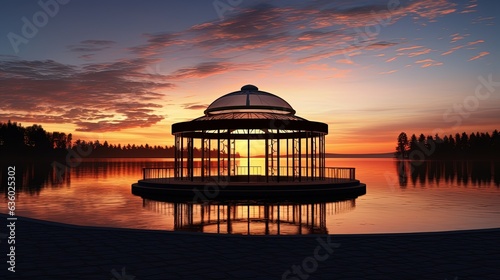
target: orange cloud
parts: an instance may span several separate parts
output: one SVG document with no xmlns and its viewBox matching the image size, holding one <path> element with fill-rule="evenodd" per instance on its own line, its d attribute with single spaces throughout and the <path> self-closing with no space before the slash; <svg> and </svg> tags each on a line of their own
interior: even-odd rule
<svg viewBox="0 0 500 280">
<path fill-rule="evenodd" d="M 433 66 L 439 66 L 444 64 L 442 62 L 438 62 L 432 59 L 425 59 L 423 60 L 419 60 L 414 63 L 418 64 L 422 64 L 420 66 L 423 68 L 425 68 Z"/>
<path fill-rule="evenodd" d="M 414 52 L 408 54 L 408 57 L 413 57 L 418 56 L 432 52 L 430 48 L 427 48 L 420 51 Z"/>
<path fill-rule="evenodd" d="M 450 35 L 451 39 L 450 43 L 454 43 L 458 41 L 463 39 L 469 35 L 469 34 L 460 35 L 459 33 L 455 33 L 455 34 Z"/>
<path fill-rule="evenodd" d="M 469 59 L 468 61 L 472 61 L 480 58 L 489 54 L 490 54 L 489 52 L 485 51 L 483 52 L 482 52 L 475 56 Z"/>
<path fill-rule="evenodd" d="M 335 61 L 337 62 L 335 63 L 346 64 L 354 64 L 354 62 L 352 60 L 348 59 L 340 59 Z"/>
<path fill-rule="evenodd" d="M 463 48 L 465 46 L 463 45 L 459 46 L 454 47 L 447 51 L 441 54 L 442 55 L 448 55 L 454 52 L 459 49 Z"/>
<path fill-rule="evenodd" d="M 0 113 L 0 119 L 16 119 L 23 122 L 75 124 L 77 131 L 97 132 L 116 131 L 128 128 L 148 127 L 157 123 L 165 117 L 157 111 L 162 106 L 157 103 L 164 95 L 156 91 L 175 87 L 172 83 L 166 81 L 165 76 L 148 74 L 144 73 L 147 66 L 157 61 L 150 59 L 125 59 L 110 63 L 100 63 L 88 64 L 81 68 L 52 61 L 0 60 L 0 97 L 3 109 Z"/>
<path fill-rule="evenodd" d="M 379 74 L 389 74 L 399 71 L 397 70 L 391 70 L 389 71 L 383 72 L 379 72 Z"/>
<path fill-rule="evenodd" d="M 456 51 L 467 46 L 470 46 L 475 45 L 480 43 L 484 43 L 484 40 L 475 40 L 477 41 L 472 41 L 467 43 L 467 44 L 456 46 L 445 52 L 440 55 L 448 55 Z"/>
<path fill-rule="evenodd" d="M 205 109 L 210 105 L 206 104 L 199 104 L 191 103 L 188 103 L 184 104 L 184 109 L 193 110 L 203 110 Z"/>
<path fill-rule="evenodd" d="M 482 40 L 477 40 L 475 41 L 474 41 L 467 43 L 467 46 L 474 45 L 479 43 L 483 43 L 486 41 Z"/>
<path fill-rule="evenodd" d="M 395 51 L 401 52 L 402 51 L 415 49 L 419 48 L 423 48 L 423 46 L 417 45 L 416 46 L 406 47 L 400 48 Z"/>
<path fill-rule="evenodd" d="M 183 31 L 173 33 L 153 34 L 144 35 L 147 39 L 146 44 L 131 48 L 135 53 L 145 56 L 163 53 L 168 50 L 178 55 L 183 52 L 199 50 L 218 58 L 233 58 L 250 50 L 255 51 L 274 58 L 293 52 L 298 62 L 302 63 L 340 55 L 352 56 L 364 50 L 374 50 L 383 49 L 396 45 L 396 43 L 377 41 L 377 35 L 366 30 L 370 27 L 382 27 L 392 24 L 412 14 L 417 18 L 432 20 L 455 11 L 456 4 L 447 1 L 424 0 L 412 2 L 408 4 L 399 4 L 395 7 L 390 8 L 386 5 L 368 4 L 347 8 L 340 5 L 326 7 L 321 1 L 295 6 L 279 7 L 271 5 L 256 5 L 240 9 L 238 13 L 233 14 L 222 21 L 211 21 L 196 25 Z M 421 54 L 416 52 L 409 55 L 414 56 Z M 422 54 L 427 53 L 431 50 L 423 50 Z"/>
<path fill-rule="evenodd" d="M 475 1 L 471 1 L 471 3 L 465 7 L 462 11 L 459 12 L 462 14 L 476 12 L 477 10 L 473 9 L 477 7 L 477 3 Z"/>
<path fill-rule="evenodd" d="M 203 62 L 191 67 L 187 67 L 179 69 L 166 77 L 173 80 L 181 79 L 200 78 L 207 77 L 213 75 L 219 74 L 242 69 L 250 69 L 255 68 L 248 64 L 241 65 L 236 63 L 214 62 Z"/>
</svg>

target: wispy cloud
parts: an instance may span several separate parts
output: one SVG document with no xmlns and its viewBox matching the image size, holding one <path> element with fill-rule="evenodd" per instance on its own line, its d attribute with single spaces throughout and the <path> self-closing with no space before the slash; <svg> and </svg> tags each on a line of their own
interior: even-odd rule
<svg viewBox="0 0 500 280">
<path fill-rule="evenodd" d="M 451 49 L 441 54 L 442 55 L 448 55 L 456 51 L 465 47 L 475 45 L 480 43 L 484 43 L 484 40 L 475 40 L 477 41 L 472 41 L 467 43 L 463 45 L 460 45 L 452 47 Z"/>
<path fill-rule="evenodd" d="M 464 35 L 457 33 L 450 35 L 451 38 L 450 43 L 454 43 L 465 38 L 466 37 L 470 35 L 468 34 L 462 34 Z"/>
<path fill-rule="evenodd" d="M 84 40 L 77 44 L 67 46 L 68 50 L 75 53 L 80 53 L 79 59 L 80 58 L 84 60 L 91 60 L 94 56 L 96 52 L 98 52 L 111 48 L 114 44 L 115 46 L 116 42 L 108 40 Z"/>
<path fill-rule="evenodd" d="M 367 4 L 360 3 L 357 6 L 346 8 L 340 3 L 336 5 L 322 1 L 309 2 L 296 6 L 275 6 L 268 4 L 260 4 L 243 8 L 242 6 L 239 13 L 234 13 L 223 21 L 211 21 L 196 25 L 183 31 L 172 33 L 148 34 L 144 35 L 147 40 L 145 44 L 131 48 L 133 52 L 143 55 L 157 55 L 162 53 L 175 51 L 180 53 L 198 50 L 209 54 L 213 58 L 225 60 L 230 59 L 236 59 L 240 56 L 245 56 L 250 49 L 254 54 L 260 54 L 261 58 L 280 59 L 291 59 L 300 63 L 304 63 L 337 56 L 345 56 L 336 60 L 346 59 L 366 51 L 380 50 L 397 45 L 397 41 L 393 42 L 386 42 L 379 39 L 375 36 L 360 41 L 359 28 L 380 25 L 379 18 L 388 19 L 387 24 L 392 24 L 410 15 L 414 17 L 428 20 L 437 18 L 455 11 L 455 4 L 448 1 L 423 0 L 402 4 L 389 11 L 387 5 Z M 235 69 L 227 67 L 227 71 Z"/>
<path fill-rule="evenodd" d="M 397 56 L 401 56 L 414 57 L 430 53 L 432 52 L 432 49 L 419 45 L 414 45 L 416 46 L 412 46 L 400 48 L 399 48 L 395 51 L 399 52 L 397 54 Z"/>
<path fill-rule="evenodd" d="M 432 59 L 422 59 L 424 60 L 419 60 L 414 63 L 421 65 L 420 66 L 423 68 L 425 68 L 433 66 L 439 66 L 444 64 L 442 62 L 438 62 Z"/>
<path fill-rule="evenodd" d="M 412 52 L 408 54 L 408 57 L 412 57 L 419 56 L 421 55 L 430 53 L 432 50 L 429 48 L 425 48 L 423 49 L 418 51 Z"/>
<path fill-rule="evenodd" d="M 403 51 L 416 49 L 423 48 L 423 46 L 419 45 L 414 45 L 416 46 L 405 47 L 399 48 L 395 51 L 400 52 L 402 52 Z"/>
<path fill-rule="evenodd" d="M 131 47 L 130 49 L 132 52 L 143 56 L 151 56 L 158 55 L 159 53 L 167 48 L 177 45 L 184 45 L 188 42 L 184 42 L 184 40 L 180 39 L 180 35 L 174 33 L 170 33 L 148 34 L 150 33 L 142 35 L 147 39 L 147 44 Z"/>
<path fill-rule="evenodd" d="M 205 109 L 210 105 L 206 104 L 201 104 L 191 103 L 182 104 L 184 109 L 193 110 L 203 110 Z"/>
<path fill-rule="evenodd" d="M 390 58 L 385 61 L 385 62 L 389 62 L 393 61 L 397 59 L 397 56 Z"/>
<path fill-rule="evenodd" d="M 20 121 L 42 123 L 74 123 L 77 127 L 77 131 L 91 131 L 96 132 L 115 131 L 127 128 L 151 126 L 164 118 L 161 114 L 157 113 L 157 109 L 162 107 L 157 103 L 164 95 L 157 90 L 172 88 L 173 84 L 165 81 L 165 77 L 160 77 L 144 73 L 144 69 L 155 60 L 141 59 L 122 60 L 111 63 L 88 64 L 80 67 L 60 63 L 50 60 L 31 61 L 10 59 L 12 60 L 0 60 L 0 97 L 2 101 L 2 112 L 0 112 L 0 119 L 15 118 Z"/>
<path fill-rule="evenodd" d="M 476 0 L 472 0 L 462 9 L 464 10 L 460 11 L 461 14 L 468 13 L 477 12 L 476 8 L 477 6 L 477 2 Z"/>
<path fill-rule="evenodd" d="M 181 79 L 200 78 L 204 78 L 209 76 L 237 70 L 244 69 L 250 70 L 257 67 L 248 64 L 242 65 L 234 63 L 224 62 L 203 62 L 191 67 L 182 68 L 177 70 L 171 74 L 167 76 L 168 79 L 175 80 Z"/>
<path fill-rule="evenodd" d="M 348 59 L 339 59 L 335 61 L 337 62 L 335 63 L 344 64 L 349 64 L 351 65 L 355 63 L 352 60 Z"/>
<path fill-rule="evenodd" d="M 468 61 L 472 61 L 478 59 L 482 57 L 490 54 L 490 53 L 486 51 L 482 51 L 484 52 L 481 52 L 477 55 L 469 59 Z"/>
<path fill-rule="evenodd" d="M 394 70 L 396 69 L 388 71 L 380 72 L 378 73 L 380 74 L 391 74 L 396 72 L 399 70 Z"/>
<path fill-rule="evenodd" d="M 106 49 L 115 44 L 116 44 L 116 42 L 107 40 L 83 40 L 85 41 L 81 41 L 79 44 L 73 45 L 69 45 L 68 48 L 70 51 L 77 52 L 91 52 L 100 51 Z"/>
<path fill-rule="evenodd" d="M 472 19 L 472 24 L 485 24 L 486 26 L 490 26 L 494 25 L 494 21 L 495 17 L 488 17 L 478 16 L 478 17 L 473 20 Z"/>
<path fill-rule="evenodd" d="M 462 48 L 465 46 L 463 45 L 459 45 L 461 46 L 457 46 L 453 47 L 447 51 L 441 54 L 442 55 L 447 55 L 451 54 L 457 50 Z"/>
</svg>

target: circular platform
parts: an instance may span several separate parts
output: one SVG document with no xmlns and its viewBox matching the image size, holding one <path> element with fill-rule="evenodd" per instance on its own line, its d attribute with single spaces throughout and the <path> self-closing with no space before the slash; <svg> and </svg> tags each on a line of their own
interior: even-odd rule
<svg viewBox="0 0 500 280">
<path fill-rule="evenodd" d="M 200 202 L 212 200 L 252 199 L 259 200 L 272 200 L 303 201 L 309 199 L 330 201 L 340 199 L 347 197 L 354 197 L 366 194 L 366 185 L 356 180 L 339 179 L 335 182 L 327 181 L 287 182 L 232 182 L 222 181 L 202 182 L 166 179 L 158 178 L 160 179 L 150 179 L 140 180 L 136 183 L 132 185 L 132 193 L 139 196 L 156 199 L 179 200 L 191 200 L 194 202 Z"/>
</svg>

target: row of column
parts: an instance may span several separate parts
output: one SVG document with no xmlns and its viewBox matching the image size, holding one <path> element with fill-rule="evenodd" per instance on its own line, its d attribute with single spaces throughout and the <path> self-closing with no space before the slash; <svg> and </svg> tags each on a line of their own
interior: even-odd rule
<svg viewBox="0 0 500 280">
<path fill-rule="evenodd" d="M 265 162 L 264 175 L 267 182 L 274 181 L 279 182 L 283 180 L 291 181 L 320 180 L 325 178 L 325 135 L 312 137 L 312 133 L 306 133 L 306 138 L 279 139 L 280 130 L 275 134 L 271 134 L 266 139 L 237 139 L 247 142 L 247 181 L 251 181 L 250 148 L 253 141 L 265 141 Z M 185 137 L 181 134 L 175 135 L 175 178 L 182 180 L 194 180 L 198 177 L 202 180 L 213 178 L 229 180 L 231 176 L 237 175 L 236 167 L 236 141 L 227 130 L 219 130 L 215 133 L 218 137 L 214 139 L 205 138 L 199 139 L 201 156 L 200 172 L 195 175 L 194 148 L 195 139 L 191 137 Z M 285 156 L 285 164 L 280 160 Z M 252 130 L 247 130 L 248 136 Z M 242 161 L 246 158 L 238 158 Z M 285 152 L 283 155 L 283 147 Z"/>
</svg>

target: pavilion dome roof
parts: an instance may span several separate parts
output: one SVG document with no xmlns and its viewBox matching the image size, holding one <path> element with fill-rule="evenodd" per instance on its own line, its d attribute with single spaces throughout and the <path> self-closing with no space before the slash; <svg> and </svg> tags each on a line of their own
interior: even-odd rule
<svg viewBox="0 0 500 280">
<path fill-rule="evenodd" d="M 255 85 L 246 85 L 241 88 L 241 90 L 229 93 L 220 97 L 211 103 L 204 112 L 206 116 L 211 116 L 219 114 L 236 113 L 266 113 L 290 115 L 294 115 L 295 111 L 287 101 L 273 94 L 259 90 Z"/>
</svg>

